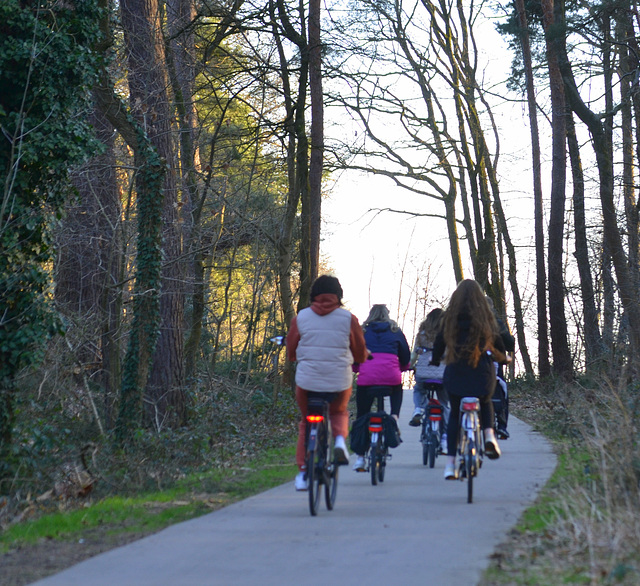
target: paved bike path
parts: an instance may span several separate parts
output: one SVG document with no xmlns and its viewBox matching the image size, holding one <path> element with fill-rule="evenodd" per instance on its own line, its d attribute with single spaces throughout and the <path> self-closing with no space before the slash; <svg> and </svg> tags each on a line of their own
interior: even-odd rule
<svg viewBox="0 0 640 586">
<path fill-rule="evenodd" d="M 406 408 L 400 425 L 404 442 L 392 453 L 384 483 L 372 487 L 369 475 L 342 467 L 335 510 L 327 511 L 323 502 L 317 518 L 309 515 L 307 493 L 295 493 L 292 482 L 201 517 L 171 527 L 133 543 L 99 555 L 51 577 L 35 582 L 40 586 L 124 586 L 203 585 L 264 586 L 297 584 L 343 586 L 361 583 L 446 586 L 477 583 L 489 563 L 489 557 L 550 476 L 557 462 L 548 443 L 524 423 L 511 416 L 509 427 L 512 437 L 501 443 L 502 459 L 485 462 L 474 484 L 474 504 L 466 503 L 467 486 L 464 482 L 443 480 L 444 457 L 438 457 L 434 470 L 423 466 L 419 430 L 405 424 L 410 410 Z M 407 391 L 404 402 L 410 405 L 411 391 Z"/>
</svg>

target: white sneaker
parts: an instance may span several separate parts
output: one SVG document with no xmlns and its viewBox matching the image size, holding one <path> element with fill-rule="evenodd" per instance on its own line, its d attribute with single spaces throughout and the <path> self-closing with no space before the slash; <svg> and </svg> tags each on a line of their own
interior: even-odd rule
<svg viewBox="0 0 640 586">
<path fill-rule="evenodd" d="M 455 467 L 455 463 L 447 463 L 445 467 L 444 474 L 444 478 L 447 480 L 456 480 L 457 478 L 457 471 Z"/>
<path fill-rule="evenodd" d="M 338 465 L 348 465 L 349 461 L 349 453 L 347 449 L 344 436 L 338 435 L 335 439 L 334 450 L 334 454 Z"/>
<path fill-rule="evenodd" d="M 308 481 L 306 477 L 306 472 L 302 471 L 296 475 L 295 480 L 295 491 L 308 491 Z"/>
<path fill-rule="evenodd" d="M 485 455 L 490 459 L 498 459 L 501 455 L 501 451 L 498 444 L 493 428 L 489 428 L 484 430 L 484 447 Z"/>
<path fill-rule="evenodd" d="M 364 456 L 358 456 L 355 463 L 353 467 L 353 470 L 357 472 L 364 472 L 366 471 L 366 467 L 365 460 Z"/>
<path fill-rule="evenodd" d="M 424 411 L 420 408 L 416 408 L 409 423 L 409 425 L 413 427 L 417 427 L 420 426 L 422 418 L 423 412 Z"/>
</svg>

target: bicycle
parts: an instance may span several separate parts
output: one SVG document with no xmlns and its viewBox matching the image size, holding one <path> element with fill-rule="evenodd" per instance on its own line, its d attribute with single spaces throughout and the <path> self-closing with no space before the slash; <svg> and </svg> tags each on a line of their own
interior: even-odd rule
<svg viewBox="0 0 640 586">
<path fill-rule="evenodd" d="M 437 385 L 433 383 L 422 383 L 427 392 L 425 397 L 426 403 L 421 421 L 421 432 L 420 439 L 423 449 L 423 465 L 427 465 L 434 469 L 436 457 L 441 453 L 441 443 L 443 428 L 444 417 L 443 416 L 444 410 L 443 406 L 435 396 Z"/>
<path fill-rule="evenodd" d="M 310 514 L 315 517 L 318 513 L 321 496 L 321 487 L 324 487 L 325 501 L 328 510 L 333 510 L 337 494 L 339 466 L 334 455 L 333 440 L 329 415 L 329 404 L 335 397 L 334 393 L 310 392 L 308 394 L 308 405 L 306 419 L 306 470 L 307 476 Z"/>
<path fill-rule="evenodd" d="M 467 479 L 467 503 L 473 503 L 473 479 L 477 476 L 482 464 L 484 453 L 484 444 L 479 415 L 480 407 L 480 400 L 475 397 L 463 397 L 460 404 L 458 443 L 457 451 L 458 461 L 458 478 L 462 480 Z"/>
<path fill-rule="evenodd" d="M 387 461 L 393 457 L 389 452 L 388 438 L 385 433 L 385 418 L 391 417 L 384 411 L 384 397 L 391 395 L 392 387 L 386 386 L 373 386 L 367 390 L 377 403 L 377 411 L 370 413 L 368 426 L 370 435 L 370 442 L 368 451 L 365 455 L 365 459 L 368 463 L 368 470 L 371 476 L 371 484 L 375 486 L 384 481 Z"/>
</svg>

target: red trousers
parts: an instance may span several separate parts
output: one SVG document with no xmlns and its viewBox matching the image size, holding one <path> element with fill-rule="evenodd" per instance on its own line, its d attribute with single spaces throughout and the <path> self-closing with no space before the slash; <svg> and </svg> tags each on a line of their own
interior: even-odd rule
<svg viewBox="0 0 640 586">
<path fill-rule="evenodd" d="M 346 439 L 348 435 L 349 421 L 349 415 L 347 411 L 348 403 L 352 393 L 351 387 L 343 391 L 336 393 L 336 398 L 330 403 L 329 412 L 332 431 L 334 437 L 340 435 Z M 296 453 L 296 462 L 300 470 L 304 469 L 305 461 L 305 438 L 307 406 L 307 391 L 297 386 L 296 385 L 295 397 L 301 413 L 301 420 L 299 424 L 299 430 Z"/>
</svg>

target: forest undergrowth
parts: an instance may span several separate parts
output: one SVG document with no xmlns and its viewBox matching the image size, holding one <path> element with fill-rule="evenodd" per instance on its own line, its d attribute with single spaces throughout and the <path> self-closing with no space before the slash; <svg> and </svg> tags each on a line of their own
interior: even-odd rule
<svg viewBox="0 0 640 586">
<path fill-rule="evenodd" d="M 114 449 L 110 435 L 100 433 L 101 426 L 92 415 L 96 407 L 101 413 L 108 412 L 103 403 L 96 406 L 97 396 L 88 396 L 89 386 L 59 379 L 52 369 L 49 375 L 23 381 L 23 389 L 33 389 L 21 395 L 16 417 L 16 443 L 20 465 L 12 477 L 4 479 L 0 491 L 0 575 L 3 586 L 23 586 L 97 554 L 157 531 L 168 525 L 212 511 L 291 479 L 295 473 L 294 442 L 298 416 L 292 393 L 282 390 L 275 395 L 269 380 L 247 385 L 235 383 L 230 377 L 216 376 L 200 382 L 198 391 L 191 395 L 191 424 L 185 429 L 162 428 L 138 432 L 135 444 L 124 450 Z"/>
</svg>

